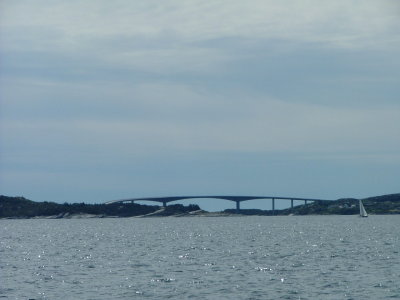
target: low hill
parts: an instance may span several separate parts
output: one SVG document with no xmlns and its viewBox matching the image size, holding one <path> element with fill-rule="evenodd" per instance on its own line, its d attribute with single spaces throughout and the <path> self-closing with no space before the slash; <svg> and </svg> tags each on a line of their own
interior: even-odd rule
<svg viewBox="0 0 400 300">
<path fill-rule="evenodd" d="M 60 218 L 75 215 L 90 215 L 108 217 L 124 217 L 137 216 L 149 214 L 159 210 L 159 206 L 142 205 L 133 203 L 125 204 L 120 204 L 116 203 L 107 205 L 103 204 L 68 203 L 60 204 L 52 202 L 38 202 L 32 201 L 23 197 L 16 197 L 0 196 L 0 218 L 21 218 L 44 217 L 52 216 L 53 217 Z M 168 206 L 163 215 L 168 215 L 179 214 L 187 212 L 199 210 L 198 205 L 191 205 L 185 206 L 178 204 Z"/>
</svg>

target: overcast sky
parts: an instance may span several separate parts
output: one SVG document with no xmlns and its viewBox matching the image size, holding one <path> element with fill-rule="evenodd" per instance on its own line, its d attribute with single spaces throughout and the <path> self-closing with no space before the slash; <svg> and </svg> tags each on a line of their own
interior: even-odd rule
<svg viewBox="0 0 400 300">
<path fill-rule="evenodd" d="M 311 0 L 197 1 L 159 0 L 133 1 L 123 0 L 111 1 L 5 0 L 0 2 L 0 194 L 12 196 L 21 195 L 36 201 L 77 202 L 95 202 L 136 197 L 187 195 L 270 195 L 336 199 L 342 197 L 363 197 L 400 192 L 400 3 L 395 0 L 343 0 L 331 1 Z M 203 207 L 210 210 L 234 207 L 234 203 L 209 200 Z M 247 202 L 248 207 L 270 208 L 258 202 Z"/>
</svg>

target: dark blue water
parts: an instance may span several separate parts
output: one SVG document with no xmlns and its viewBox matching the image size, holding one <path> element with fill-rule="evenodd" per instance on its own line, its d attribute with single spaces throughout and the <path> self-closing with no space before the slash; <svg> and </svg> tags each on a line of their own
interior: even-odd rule
<svg viewBox="0 0 400 300">
<path fill-rule="evenodd" d="M 0 220 L 0 298 L 13 299 L 225 299 L 400 299 L 400 216 L 372 216 L 365 218 L 353 216 L 278 217 L 208 217 L 100 219 L 18 220 Z"/>
</svg>

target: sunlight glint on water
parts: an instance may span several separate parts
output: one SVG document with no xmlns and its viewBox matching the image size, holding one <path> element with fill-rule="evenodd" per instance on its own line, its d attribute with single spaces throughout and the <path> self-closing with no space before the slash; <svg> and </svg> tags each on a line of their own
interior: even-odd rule
<svg viewBox="0 0 400 300">
<path fill-rule="evenodd" d="M 41 220 L 1 220 L 0 263 L 0 298 L 11 299 L 184 299 L 188 298 L 207 299 L 394 299 L 400 296 L 400 249 L 400 216 L 374 216 L 364 219 L 353 216 L 314 216 L 310 217 L 211 217 L 99 219 Z"/>
</svg>

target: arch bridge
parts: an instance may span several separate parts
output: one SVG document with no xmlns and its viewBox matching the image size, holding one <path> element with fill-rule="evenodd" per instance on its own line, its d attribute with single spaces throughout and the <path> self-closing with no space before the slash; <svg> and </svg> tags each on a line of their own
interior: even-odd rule
<svg viewBox="0 0 400 300">
<path fill-rule="evenodd" d="M 163 207 L 166 207 L 168 203 L 181 200 L 190 199 L 219 199 L 232 201 L 236 203 L 236 211 L 240 213 L 240 203 L 245 201 L 254 200 L 258 200 L 263 199 L 272 201 L 272 211 L 275 212 L 275 200 L 282 200 L 291 201 L 291 208 L 295 207 L 294 206 L 294 201 L 297 200 L 304 201 L 305 205 L 310 201 L 317 201 L 321 202 L 332 201 L 332 200 L 321 199 L 303 198 L 291 197 L 269 196 L 170 196 L 166 197 L 154 197 L 136 198 L 116 200 L 105 202 L 106 205 L 110 204 L 119 203 L 133 203 L 137 201 L 150 201 L 155 202 L 162 203 Z"/>
</svg>

